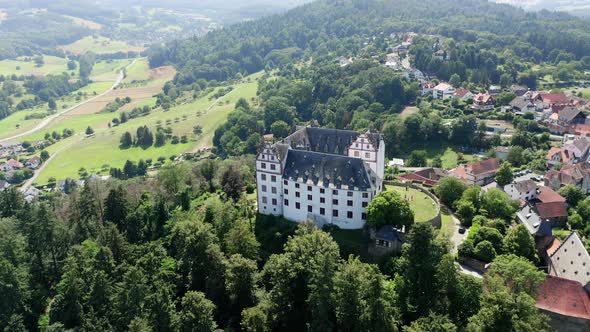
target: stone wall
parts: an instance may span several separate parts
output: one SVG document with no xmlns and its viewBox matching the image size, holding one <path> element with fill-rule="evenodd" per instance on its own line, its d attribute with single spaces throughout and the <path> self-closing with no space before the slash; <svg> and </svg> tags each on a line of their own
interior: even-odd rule
<svg viewBox="0 0 590 332">
<path fill-rule="evenodd" d="M 420 186 L 410 183 L 405 183 L 389 181 L 384 181 L 384 184 L 390 186 L 394 186 L 406 188 L 407 187 L 417 190 L 425 194 L 429 197 L 434 200 L 437 208 L 437 212 L 435 217 L 428 221 L 432 224 L 434 228 L 440 229 L 442 224 L 441 209 L 441 204 L 438 198 L 432 193 L 428 190 Z"/>
</svg>

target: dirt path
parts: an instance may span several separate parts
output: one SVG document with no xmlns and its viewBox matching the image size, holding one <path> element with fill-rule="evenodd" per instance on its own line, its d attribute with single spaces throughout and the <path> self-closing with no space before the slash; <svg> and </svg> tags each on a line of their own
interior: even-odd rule
<svg viewBox="0 0 590 332">
<path fill-rule="evenodd" d="M 61 116 L 81 106 L 91 102 L 95 100 L 104 96 L 115 89 L 122 81 L 124 78 L 124 70 L 121 70 L 117 79 L 111 87 L 106 91 L 87 100 L 80 103 L 60 112 L 50 116 L 44 120 L 35 127 L 25 132 L 9 137 L 2 139 L 0 139 L 0 143 L 12 141 L 20 137 L 27 136 L 36 132 L 44 128 L 56 119 Z M 132 65 L 136 62 L 135 58 L 126 68 L 130 67 Z"/>
</svg>

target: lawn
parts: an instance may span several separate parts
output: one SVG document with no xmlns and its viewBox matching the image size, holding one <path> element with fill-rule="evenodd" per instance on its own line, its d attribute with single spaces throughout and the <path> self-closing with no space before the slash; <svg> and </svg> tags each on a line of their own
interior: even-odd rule
<svg viewBox="0 0 590 332">
<path fill-rule="evenodd" d="M 455 227 L 454 222 L 451 215 L 445 210 L 447 209 L 442 209 L 441 214 L 442 223 L 441 228 L 438 235 L 441 238 L 451 238 L 452 235 L 455 230 Z"/>
<path fill-rule="evenodd" d="M 78 178 L 78 170 L 82 167 L 86 168 L 89 172 L 104 173 L 103 166 L 114 167 L 122 167 L 127 160 L 151 159 L 155 161 L 160 157 L 177 156 L 184 152 L 194 151 L 202 148 L 211 146 L 211 142 L 215 129 L 223 123 L 239 98 L 243 97 L 249 99 L 257 94 L 257 81 L 238 83 L 233 92 L 222 98 L 221 103 L 217 103 L 206 96 L 184 105 L 177 106 L 166 112 L 160 110 L 154 111 L 149 115 L 112 128 L 104 128 L 106 123 L 114 116 L 110 113 L 104 114 L 89 114 L 72 116 L 30 137 L 36 137 L 43 136 L 46 131 L 72 128 L 79 134 L 89 125 L 96 129 L 96 137 L 81 139 L 81 135 L 70 138 L 64 141 L 73 141 L 72 145 L 55 157 L 36 181 L 39 185 L 47 184 L 49 178 L 63 179 L 67 177 Z M 121 135 L 126 131 L 134 133 L 137 127 L 141 125 L 146 125 L 154 132 L 158 124 L 171 127 L 174 135 L 179 136 L 186 135 L 189 139 L 188 144 L 178 144 L 174 145 L 169 142 L 161 147 L 119 149 L 119 142 Z M 197 137 L 191 132 L 196 124 L 202 126 L 203 133 Z M 57 151 L 56 147 L 48 152 Z"/>
<path fill-rule="evenodd" d="M 97 37 L 87 36 L 73 43 L 60 47 L 65 51 L 74 54 L 82 54 L 89 51 L 99 54 L 109 54 L 113 53 L 134 51 L 135 52 L 141 52 L 146 48 L 139 46 L 134 46 L 122 41 L 111 40 L 111 39 L 104 37 Z"/>
<path fill-rule="evenodd" d="M 5 76 L 14 74 L 19 75 L 32 75 L 43 76 L 51 74 L 60 74 L 64 72 L 73 73 L 77 74 L 77 71 L 68 71 L 67 66 L 67 59 L 53 56 L 44 56 L 44 63 L 41 67 L 37 67 L 34 61 L 24 61 L 24 57 L 17 60 L 4 60 L 0 61 L 0 74 Z"/>
<path fill-rule="evenodd" d="M 414 213 L 415 218 L 415 222 L 425 222 L 430 220 L 436 216 L 437 210 L 436 204 L 430 197 L 423 193 L 415 189 L 411 188 L 407 188 L 397 186 L 389 185 L 385 190 L 391 191 L 395 191 L 408 200 L 411 208 Z"/>
</svg>

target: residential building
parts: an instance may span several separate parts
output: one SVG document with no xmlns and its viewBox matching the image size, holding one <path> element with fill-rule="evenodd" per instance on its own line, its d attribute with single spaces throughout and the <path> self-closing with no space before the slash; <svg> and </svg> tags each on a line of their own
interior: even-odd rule
<svg viewBox="0 0 590 332">
<path fill-rule="evenodd" d="M 405 234 L 401 231 L 397 229 L 392 225 L 384 225 L 379 228 L 376 232 L 371 232 L 371 238 L 374 242 L 370 247 L 370 251 L 378 255 L 390 254 L 395 253 L 400 253 L 403 244 L 405 239 Z"/>
<path fill-rule="evenodd" d="M 539 310 L 550 318 L 550 331 L 590 331 L 590 297 L 581 284 L 577 281 L 548 275 L 537 291 L 536 306 Z"/>
<path fill-rule="evenodd" d="M 26 166 L 32 169 L 36 169 L 41 165 L 42 161 L 40 157 L 39 156 L 35 156 L 33 157 L 27 161 L 26 160 L 25 166 Z"/>
<path fill-rule="evenodd" d="M 491 85 L 488 90 L 488 94 L 492 95 L 493 96 L 497 96 L 502 92 L 502 88 L 499 86 Z"/>
<path fill-rule="evenodd" d="M 545 186 L 540 186 L 537 190 L 536 198 L 532 200 L 535 210 L 541 219 L 551 221 L 553 227 L 565 225 L 568 215 L 568 206 L 564 197 L 550 188 Z"/>
<path fill-rule="evenodd" d="M 433 93 L 433 89 L 434 89 L 436 85 L 434 83 L 430 82 L 423 82 L 420 84 L 421 88 L 421 96 L 425 96 Z"/>
<path fill-rule="evenodd" d="M 543 102 L 545 107 L 545 108 L 549 108 L 554 105 L 557 104 L 567 104 L 569 100 L 567 96 L 563 93 L 551 93 L 541 92 L 537 94 L 537 98 Z"/>
<path fill-rule="evenodd" d="M 547 247 L 550 245 L 554 238 L 552 231 L 552 225 L 550 221 L 541 219 L 540 217 L 531 205 L 526 203 L 516 212 L 516 219 L 518 223 L 523 224 L 529 233 L 533 236 L 535 243 L 535 247 L 539 256 L 543 255 L 545 252 Z"/>
<path fill-rule="evenodd" d="M 584 114 L 578 109 L 574 107 L 569 106 L 561 110 L 558 114 L 557 124 L 563 127 L 568 127 L 575 124 L 584 124 L 586 118 Z"/>
<path fill-rule="evenodd" d="M 460 88 L 456 88 L 454 93 L 453 94 L 453 98 L 464 100 L 474 98 L 474 94 L 465 88 L 459 87 Z"/>
<path fill-rule="evenodd" d="M 407 181 L 416 182 L 426 186 L 431 187 L 437 185 L 439 180 L 444 177 L 448 176 L 448 172 L 446 170 L 439 168 L 428 168 L 411 173 L 404 174 L 397 177 L 399 179 L 403 181 Z"/>
<path fill-rule="evenodd" d="M 384 173 L 385 149 L 383 138 L 379 133 L 372 131 L 360 133 L 354 131 L 308 127 L 303 127 L 288 137 L 277 143 L 263 142 L 256 160 L 258 209 L 260 213 L 281 216 L 291 221 L 300 222 L 311 219 L 320 224 L 332 224 L 344 229 L 360 229 L 366 224 L 366 207 L 373 198 L 381 192 Z"/>
<path fill-rule="evenodd" d="M 517 200 L 522 200 L 527 201 L 537 198 L 537 193 L 538 185 L 532 180 L 528 179 L 528 180 L 518 182 L 514 182 L 505 186 L 504 185 L 504 190 L 512 199 Z"/>
<path fill-rule="evenodd" d="M 575 231 L 564 238 L 559 247 L 553 254 L 549 256 L 548 267 L 548 274 L 554 276 L 579 282 L 587 291 L 590 290 L 590 256 L 585 248 L 581 239 Z"/>
<path fill-rule="evenodd" d="M 24 165 L 18 161 L 14 159 L 11 159 L 7 161 L 7 162 L 0 165 L 0 171 L 9 172 L 7 171 L 19 170 L 24 168 Z"/>
<path fill-rule="evenodd" d="M 469 185 L 476 185 L 483 186 L 492 182 L 493 182 L 496 173 L 499 168 L 500 164 L 500 160 L 496 158 L 485 160 L 466 165 L 461 165 L 454 169 L 449 172 L 449 175 L 459 178 Z"/>
<path fill-rule="evenodd" d="M 455 88 L 451 86 L 451 85 L 447 83 L 441 82 L 433 88 L 433 97 L 436 99 L 444 99 L 452 97 L 455 91 Z"/>
<path fill-rule="evenodd" d="M 488 111 L 493 109 L 495 104 L 494 99 L 492 95 L 485 93 L 487 94 L 478 93 L 474 98 L 473 100 L 472 109 L 476 111 Z"/>
<path fill-rule="evenodd" d="M 575 164 L 567 164 L 563 165 L 560 171 L 551 170 L 546 173 L 544 177 L 544 184 L 557 192 L 562 187 L 568 185 L 574 185 L 583 189 L 585 193 L 590 193 L 590 163 L 586 161 Z"/>
<path fill-rule="evenodd" d="M 512 100 L 509 104 L 512 108 L 512 112 L 516 114 L 523 115 L 528 112 L 532 112 L 533 113 L 538 112 L 542 112 L 544 108 L 543 102 L 539 100 L 532 99 L 529 94 L 525 94 L 521 96 L 518 96 Z"/>
<path fill-rule="evenodd" d="M 526 93 L 528 92 L 528 88 L 524 86 L 515 85 L 511 85 L 510 89 L 508 89 L 512 92 L 513 92 L 518 96 L 522 96 Z"/>
<path fill-rule="evenodd" d="M 548 168 L 551 168 L 555 166 L 555 165 L 562 164 L 570 163 L 572 156 L 570 155 L 570 151 L 566 149 L 557 147 L 551 147 L 546 156 L 546 164 Z"/>
</svg>

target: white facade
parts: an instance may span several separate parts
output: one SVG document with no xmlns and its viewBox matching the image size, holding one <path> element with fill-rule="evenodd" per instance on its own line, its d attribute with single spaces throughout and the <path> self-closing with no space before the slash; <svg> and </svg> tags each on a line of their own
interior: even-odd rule
<svg viewBox="0 0 590 332">
<path fill-rule="evenodd" d="M 362 229 L 366 222 L 366 208 L 372 199 L 381 192 L 384 174 L 385 146 L 381 136 L 373 133 L 356 134 L 346 131 L 345 135 L 335 137 L 355 137 L 349 145 L 338 154 L 334 154 L 312 151 L 310 147 L 314 144 L 307 139 L 305 144 L 288 138 L 274 145 L 265 142 L 256 160 L 256 167 L 258 212 L 262 214 L 280 216 L 292 221 L 301 222 L 310 219 L 321 225 L 332 224 L 344 229 Z M 302 162 L 309 168 L 304 171 L 288 169 L 309 156 L 309 163 Z M 368 180 L 363 183 L 341 178 L 353 175 Z M 348 170 L 340 170 L 325 166 L 326 163 L 332 163 Z M 304 128 L 292 135 L 301 140 L 304 136 L 301 132 Z M 318 177 L 314 174 L 317 165 Z M 321 166 L 323 174 L 319 175 Z M 378 143 L 374 137 L 379 137 Z"/>
</svg>

